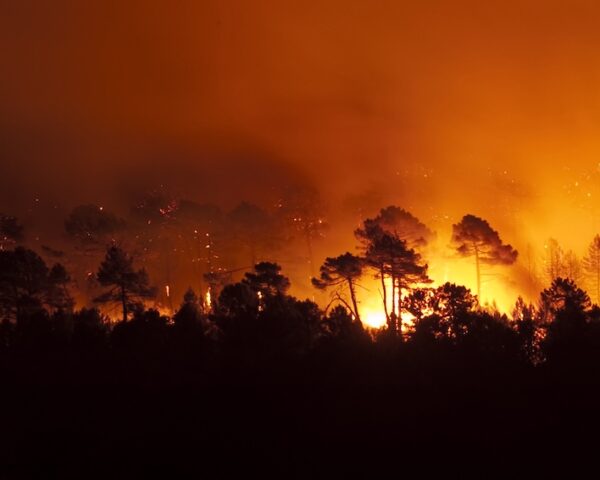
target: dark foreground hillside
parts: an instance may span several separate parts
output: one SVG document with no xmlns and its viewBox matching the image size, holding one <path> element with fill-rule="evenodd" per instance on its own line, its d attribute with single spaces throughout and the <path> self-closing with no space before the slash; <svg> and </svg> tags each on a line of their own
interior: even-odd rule
<svg viewBox="0 0 600 480">
<path fill-rule="evenodd" d="M 526 461 L 535 472 L 560 464 L 574 449 L 580 449 L 583 462 L 596 450 L 600 389 L 598 369 L 566 370 L 491 363 L 454 354 L 430 359 L 405 349 L 382 353 L 368 347 L 362 351 L 320 355 L 316 353 L 297 361 L 287 359 L 256 365 L 227 363 L 211 367 L 171 351 L 145 359 L 108 354 L 92 357 L 71 353 L 41 356 L 34 360 L 17 357 L 4 358 L 2 376 L 2 477 L 13 478 L 61 476 L 137 477 L 159 472 L 167 476 L 192 472 L 199 477 L 272 475 L 287 478 L 340 477 L 386 471 L 398 476 L 415 467 L 425 472 L 442 470 L 451 476 L 498 472 Z"/>
<path fill-rule="evenodd" d="M 206 307 L 191 290 L 171 318 L 127 298 L 125 286 L 112 287 L 101 299 L 122 306 L 123 319 L 112 323 L 96 309 L 74 310 L 58 280 L 51 282 L 42 267 L 41 287 L 33 290 L 30 272 L 35 255 L 15 249 L 16 267 L 3 269 L 3 320 L 0 324 L 1 478 L 72 477 L 129 478 L 157 474 L 169 478 L 186 474 L 210 478 L 320 478 L 406 476 L 416 468 L 422 477 L 435 471 L 446 477 L 535 476 L 566 466 L 571 474 L 595 461 L 598 445 L 600 393 L 600 310 L 572 280 L 557 278 L 541 295 L 538 307 L 518 300 L 511 318 L 480 305 L 467 288 L 448 283 L 434 288 L 415 288 L 403 300 L 403 308 L 414 316 L 414 324 L 406 329 L 394 310 L 387 312 L 387 325 L 379 331 L 367 331 L 346 304 L 322 310 L 315 303 L 288 295 L 289 282 L 276 264 L 260 263 L 239 282 L 225 285 L 213 304 Z M 127 287 L 146 290 L 146 275 L 130 270 L 109 272 L 106 261 L 100 271 L 128 281 Z M 113 247 L 106 258 L 119 260 L 126 257 Z M 53 279 L 65 278 L 59 269 L 54 269 Z M 18 279 L 22 286 L 17 296 L 12 293 Z"/>
</svg>

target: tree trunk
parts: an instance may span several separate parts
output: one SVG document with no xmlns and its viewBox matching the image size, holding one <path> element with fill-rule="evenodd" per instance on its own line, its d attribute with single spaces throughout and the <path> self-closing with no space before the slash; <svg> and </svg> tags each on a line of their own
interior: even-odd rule
<svg viewBox="0 0 600 480">
<path fill-rule="evenodd" d="M 348 279 L 348 285 L 350 293 L 350 295 L 356 319 L 357 320 L 359 325 L 362 327 L 362 323 L 360 318 L 359 309 L 358 311 L 356 296 L 354 287 L 353 283 L 351 279 Z"/>
<path fill-rule="evenodd" d="M 396 306 L 397 312 L 398 330 L 398 334 L 401 338 L 402 336 L 402 318 L 401 314 L 402 308 L 401 290 L 400 283 L 398 280 L 397 291 L 397 301 Z"/>
<path fill-rule="evenodd" d="M 389 323 L 389 328 L 391 333 L 396 336 L 398 332 L 398 319 L 396 311 L 396 279 L 394 275 L 391 276 L 392 288 L 392 296 L 391 301 L 392 301 L 390 318 Z"/>
<path fill-rule="evenodd" d="M 390 317 L 387 305 L 387 292 L 385 282 L 385 277 L 384 272 L 382 267 L 380 270 L 380 274 L 382 287 L 382 291 L 384 310 L 387 321 L 389 325 Z"/>
<path fill-rule="evenodd" d="M 121 286 L 121 297 L 123 316 L 123 322 L 127 322 L 127 304 L 125 290 L 123 286 Z"/>
<path fill-rule="evenodd" d="M 475 255 L 476 271 L 477 291 L 477 295 L 480 303 L 480 305 L 482 301 L 481 296 L 481 282 L 480 269 L 480 265 L 479 252 L 477 246 L 474 247 Z"/>
</svg>

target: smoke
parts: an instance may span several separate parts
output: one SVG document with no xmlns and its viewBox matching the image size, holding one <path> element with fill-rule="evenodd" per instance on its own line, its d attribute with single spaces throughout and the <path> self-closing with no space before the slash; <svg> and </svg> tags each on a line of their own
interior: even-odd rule
<svg viewBox="0 0 600 480">
<path fill-rule="evenodd" d="M 121 3 L 55 1 L 51 5 L 28 0 L 18 2 L 0 1 L 0 136 L 0 209 L 23 217 L 37 235 L 50 235 L 49 224 L 59 222 L 74 205 L 91 202 L 126 211 L 137 193 L 163 184 L 182 197 L 218 203 L 227 209 L 243 198 L 270 206 L 284 188 L 296 185 L 314 185 L 325 199 L 332 222 L 328 243 L 317 248 L 320 256 L 353 246 L 352 230 L 361 216 L 374 214 L 379 207 L 393 203 L 412 211 L 444 237 L 465 212 L 486 217 L 505 239 L 522 252 L 531 245 L 539 263 L 543 241 L 550 236 L 580 253 L 598 229 L 600 185 L 597 128 L 600 111 L 598 48 L 600 7 L 592 2 L 510 1 L 497 5 L 472 1 L 410 2 L 325 1 L 306 6 L 306 2 L 244 1 L 169 2 L 153 1 Z"/>
</svg>

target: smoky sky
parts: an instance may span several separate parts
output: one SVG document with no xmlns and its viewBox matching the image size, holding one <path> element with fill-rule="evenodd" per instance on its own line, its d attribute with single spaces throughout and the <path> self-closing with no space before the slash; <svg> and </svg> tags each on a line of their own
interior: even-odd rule
<svg viewBox="0 0 600 480">
<path fill-rule="evenodd" d="M 230 203 L 243 196 L 268 200 L 275 187 L 295 182 L 315 184 L 333 205 L 371 196 L 401 203 L 427 218 L 464 211 L 494 215 L 498 197 L 508 199 L 507 209 L 526 208 L 547 231 L 560 225 L 554 214 L 560 197 L 565 195 L 565 182 L 596 181 L 600 156 L 598 129 L 600 118 L 600 5 L 592 1 L 362 1 L 134 1 L 114 2 L 40 1 L 0 1 L 0 160 L 2 164 L 0 209 L 19 213 L 36 195 L 69 206 L 87 201 L 118 202 L 129 187 L 164 182 L 187 196 Z M 591 190 L 569 201 L 579 209 Z"/>
</svg>

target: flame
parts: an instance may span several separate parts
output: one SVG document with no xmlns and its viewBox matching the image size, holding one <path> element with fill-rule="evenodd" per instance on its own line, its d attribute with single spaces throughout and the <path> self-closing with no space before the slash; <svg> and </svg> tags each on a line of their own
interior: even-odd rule
<svg viewBox="0 0 600 480">
<path fill-rule="evenodd" d="M 371 328 L 378 329 L 382 328 L 386 326 L 387 321 L 381 298 L 377 295 L 370 295 L 361 302 L 360 312 L 361 310 L 361 320 L 364 325 Z M 403 311 L 400 315 L 400 327 L 403 332 L 408 331 L 414 324 L 414 316 L 408 312 Z"/>
<path fill-rule="evenodd" d="M 258 311 L 263 311 L 264 307 L 263 302 L 263 295 L 261 291 L 258 291 L 257 293 L 258 303 L 259 301 L 258 307 Z"/>
<path fill-rule="evenodd" d="M 212 304 L 211 291 L 210 287 L 206 290 L 205 299 L 206 307 L 211 310 Z"/>
<path fill-rule="evenodd" d="M 381 306 L 377 308 L 372 307 L 364 308 L 361 314 L 361 320 L 364 325 L 368 327 L 378 329 L 384 327 L 386 324 L 386 317 L 384 312 Z"/>
</svg>

